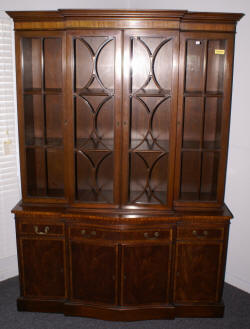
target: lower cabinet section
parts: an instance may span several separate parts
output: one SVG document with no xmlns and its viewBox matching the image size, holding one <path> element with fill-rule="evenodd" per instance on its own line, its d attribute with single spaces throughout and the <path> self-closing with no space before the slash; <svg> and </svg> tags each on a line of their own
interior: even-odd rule
<svg viewBox="0 0 250 329">
<path fill-rule="evenodd" d="M 21 296 L 18 300 L 18 309 L 26 311 L 60 312 L 69 315 L 93 317 L 109 320 L 131 321 L 135 320 L 184 317 L 218 317 L 223 316 L 224 307 L 221 299 L 223 284 L 229 221 L 225 220 L 206 225 L 202 219 L 194 221 L 174 220 L 163 222 L 156 227 L 153 221 L 145 226 L 136 223 L 126 224 L 100 222 L 91 225 L 88 219 L 82 219 L 76 223 L 66 220 L 25 217 L 16 219 L 21 291 Z"/>
</svg>

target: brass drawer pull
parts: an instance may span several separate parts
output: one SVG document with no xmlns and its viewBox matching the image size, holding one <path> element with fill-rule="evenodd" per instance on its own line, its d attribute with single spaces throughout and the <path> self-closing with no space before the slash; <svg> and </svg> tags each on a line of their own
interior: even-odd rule
<svg viewBox="0 0 250 329">
<path fill-rule="evenodd" d="M 39 235 L 47 235 L 49 231 L 49 226 L 45 226 L 44 232 L 38 230 L 38 226 L 36 225 L 35 224 L 34 229 L 36 234 Z"/>
<path fill-rule="evenodd" d="M 208 236 L 208 231 L 206 230 L 203 231 L 203 235 L 199 235 L 196 230 L 193 230 L 192 233 L 193 235 L 199 238 L 205 237 Z"/>
<path fill-rule="evenodd" d="M 84 229 L 81 230 L 81 235 L 85 237 L 86 238 L 90 238 L 94 236 L 96 236 L 97 232 L 94 230 L 89 233 L 91 234 L 87 234 L 88 232 Z"/>
<path fill-rule="evenodd" d="M 154 232 L 154 236 L 150 237 L 149 236 L 148 232 L 145 232 L 144 235 L 145 238 L 149 240 L 156 240 L 160 235 L 160 233 L 158 232 Z"/>
</svg>

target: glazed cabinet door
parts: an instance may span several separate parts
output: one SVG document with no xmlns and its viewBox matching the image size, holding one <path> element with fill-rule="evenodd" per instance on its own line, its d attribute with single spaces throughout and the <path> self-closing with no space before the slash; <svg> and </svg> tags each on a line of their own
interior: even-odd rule
<svg viewBox="0 0 250 329">
<path fill-rule="evenodd" d="M 21 287 L 21 296 L 45 299 L 65 299 L 67 295 L 65 272 L 65 250 L 64 229 L 62 224 L 52 224 L 48 222 L 27 221 L 27 222 L 18 223 L 17 227 L 18 237 L 17 241 L 19 254 L 19 264 Z"/>
<path fill-rule="evenodd" d="M 105 241 L 101 241 L 95 238 L 96 231 L 83 229 L 84 228 L 76 228 L 71 230 L 70 253 L 70 290 L 71 300 L 76 301 L 84 301 L 88 303 L 100 303 L 113 305 L 117 304 L 117 283 L 118 250 L 118 246 L 112 242 Z"/>
<path fill-rule="evenodd" d="M 180 61 L 177 136 L 176 170 L 175 193 L 176 206 L 195 206 L 218 207 L 223 202 L 229 126 L 230 112 L 234 38 L 234 34 L 210 33 L 196 33 L 182 32 L 180 42 Z"/>
<path fill-rule="evenodd" d="M 64 32 L 47 32 L 40 31 L 38 32 L 16 32 L 17 84 L 20 148 L 20 152 L 23 198 L 26 200 L 38 202 L 64 202 L 66 182 L 65 167 L 66 156 L 65 147 L 64 122 L 65 118 L 64 108 L 65 88 L 64 84 L 65 80 L 65 36 Z"/>
<path fill-rule="evenodd" d="M 124 75 L 123 98 L 123 164 L 122 176 L 123 182 L 122 203 L 128 207 L 142 207 L 167 208 L 171 207 L 173 183 L 173 164 L 175 149 L 175 126 L 177 102 L 178 61 L 179 41 L 178 32 L 157 30 L 158 31 L 142 30 L 125 31 L 124 44 Z"/>
<path fill-rule="evenodd" d="M 170 273 L 171 265 L 171 244 L 165 243 L 139 242 L 141 243 L 136 243 L 126 244 L 122 246 L 121 291 L 121 305 L 133 306 L 134 305 L 169 304 L 169 298 Z M 151 239 L 155 239 L 153 235 Z"/>
<path fill-rule="evenodd" d="M 121 32 L 112 30 L 82 30 L 78 31 L 67 32 L 67 63 L 68 117 L 70 130 L 69 147 L 72 151 L 70 160 L 69 173 L 71 184 L 70 200 L 77 205 L 89 207 L 114 207 L 119 204 L 120 148 L 121 129 L 120 125 L 121 69 Z"/>
<path fill-rule="evenodd" d="M 216 303 L 220 302 L 222 291 L 222 286 L 224 275 L 226 241 L 228 237 L 224 237 L 225 233 L 223 228 L 190 227 L 192 228 L 184 228 L 180 233 L 177 241 L 176 248 L 175 278 L 174 283 L 174 301 L 176 304 L 201 302 L 208 303 Z"/>
</svg>

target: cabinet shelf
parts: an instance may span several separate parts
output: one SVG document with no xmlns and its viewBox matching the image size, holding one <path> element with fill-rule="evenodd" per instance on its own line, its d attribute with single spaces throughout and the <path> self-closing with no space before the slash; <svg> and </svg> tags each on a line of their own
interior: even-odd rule
<svg viewBox="0 0 250 329">
<path fill-rule="evenodd" d="M 135 90 L 130 93 L 130 97 L 166 97 L 171 95 L 171 90 L 157 89 L 142 89 L 138 90 Z"/>
<path fill-rule="evenodd" d="M 108 89 L 94 88 L 92 89 L 88 88 L 85 88 L 81 89 L 76 89 L 74 95 L 83 96 L 113 96 L 114 94 L 114 90 L 112 89 Z"/>
<path fill-rule="evenodd" d="M 211 151 L 218 152 L 221 150 L 219 142 L 203 142 L 202 148 L 199 141 L 185 141 L 183 142 L 182 151 L 197 151 L 201 152 L 206 151 Z"/>
<path fill-rule="evenodd" d="M 114 140 L 112 139 L 102 139 L 99 141 L 95 141 L 90 139 L 84 138 L 77 138 L 75 144 L 75 149 L 81 149 L 85 151 L 87 150 L 90 151 L 102 151 L 100 152 L 107 151 L 112 151 L 114 148 Z"/>
<path fill-rule="evenodd" d="M 27 140 L 25 146 L 28 148 L 38 148 L 36 147 L 43 148 L 63 148 L 63 139 L 61 138 L 47 138 L 45 142 L 44 138 L 34 138 L 32 139 Z"/>
<path fill-rule="evenodd" d="M 132 152 L 158 152 L 162 153 L 163 152 L 169 152 L 169 140 L 157 140 L 157 143 L 150 143 L 146 141 L 144 141 L 141 145 L 141 140 L 132 139 L 130 143 L 130 147 L 129 151 Z"/>
<path fill-rule="evenodd" d="M 62 95 L 62 89 L 44 89 L 46 90 L 40 89 L 24 89 L 23 94 L 26 95 Z"/>
<path fill-rule="evenodd" d="M 187 91 L 183 93 L 184 97 L 215 97 L 222 98 L 224 96 L 223 92 L 203 92 L 193 91 L 187 92 Z"/>
<path fill-rule="evenodd" d="M 76 195 L 76 200 L 79 201 L 86 203 L 112 203 L 113 199 L 113 191 L 111 190 L 101 190 L 100 192 L 96 192 L 90 189 L 86 190 L 82 189 L 78 189 Z"/>
</svg>

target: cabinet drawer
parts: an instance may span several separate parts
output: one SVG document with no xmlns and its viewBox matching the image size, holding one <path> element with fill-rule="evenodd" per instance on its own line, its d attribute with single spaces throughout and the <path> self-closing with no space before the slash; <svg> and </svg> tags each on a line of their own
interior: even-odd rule
<svg viewBox="0 0 250 329">
<path fill-rule="evenodd" d="M 145 241 L 156 240 L 162 240 L 160 239 L 168 240 L 172 240 L 172 229 L 160 230 L 154 229 L 156 230 L 148 229 L 150 230 L 144 229 L 146 230 L 134 231 L 126 231 L 122 233 L 122 239 L 125 240 L 141 240 Z"/>
<path fill-rule="evenodd" d="M 95 227 L 77 226 L 72 226 L 69 228 L 70 234 L 70 239 L 78 238 L 87 239 L 95 239 L 114 240 L 119 240 L 120 236 L 120 232 L 118 231 L 107 230 L 97 229 Z"/>
<path fill-rule="evenodd" d="M 196 226 L 191 226 L 193 227 L 178 227 L 177 230 L 177 239 L 187 239 L 191 240 L 196 239 L 208 239 L 222 240 L 224 237 L 224 228 L 222 227 L 220 228 L 216 227 L 216 228 Z"/>
<path fill-rule="evenodd" d="M 63 236 L 64 234 L 64 225 L 59 223 L 58 224 L 52 223 L 54 224 L 48 223 L 38 223 L 35 222 L 31 223 L 20 223 L 19 229 L 19 233 L 22 234 L 30 234 L 40 236 Z"/>
</svg>

